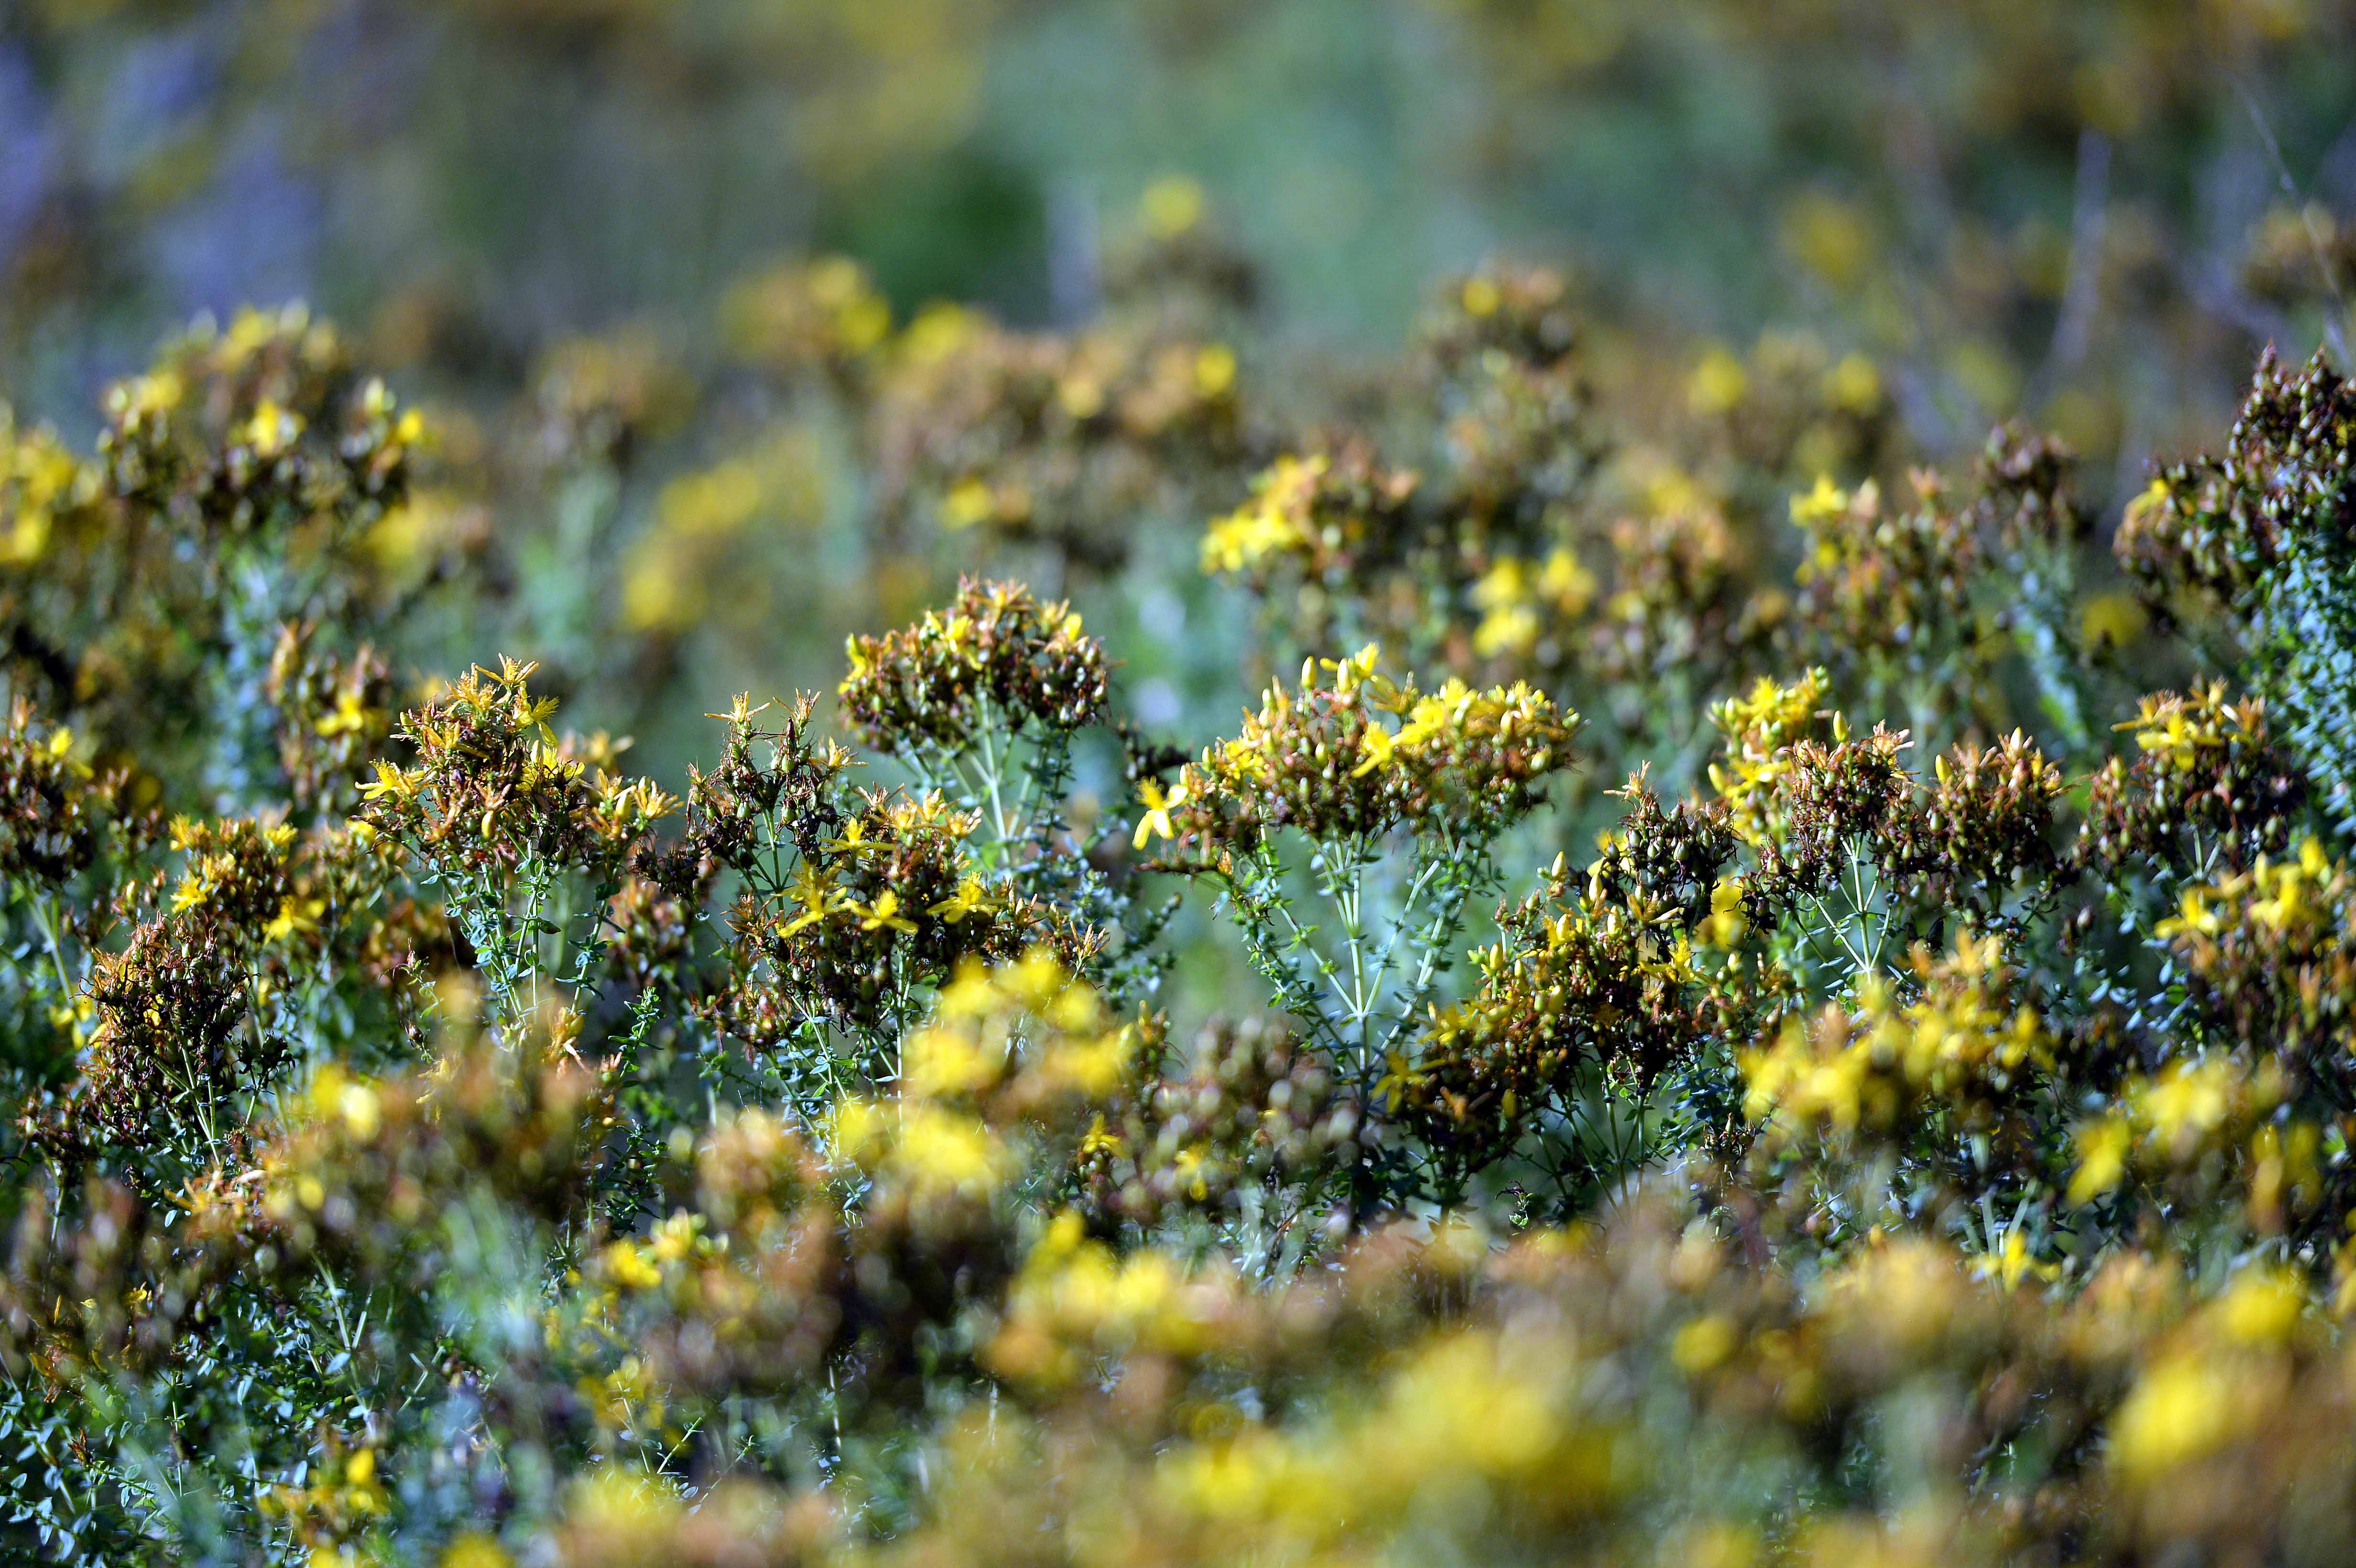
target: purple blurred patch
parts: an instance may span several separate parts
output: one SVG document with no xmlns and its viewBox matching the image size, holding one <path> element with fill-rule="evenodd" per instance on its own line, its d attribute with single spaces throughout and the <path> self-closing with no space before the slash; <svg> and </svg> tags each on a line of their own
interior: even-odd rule
<svg viewBox="0 0 2356 1568">
<path fill-rule="evenodd" d="M 157 225 L 152 240 L 156 270 L 169 283 L 185 314 L 205 309 L 223 316 L 241 304 L 273 304 L 310 296 L 315 288 L 324 203 L 311 184 L 287 170 L 274 127 L 261 120 L 248 123 L 223 157 L 207 187 Z"/>
<path fill-rule="evenodd" d="M 0 46 L 0 269 L 5 269 L 15 253 L 16 245 L 38 208 L 52 176 L 58 133 L 23 50 Z"/>
</svg>

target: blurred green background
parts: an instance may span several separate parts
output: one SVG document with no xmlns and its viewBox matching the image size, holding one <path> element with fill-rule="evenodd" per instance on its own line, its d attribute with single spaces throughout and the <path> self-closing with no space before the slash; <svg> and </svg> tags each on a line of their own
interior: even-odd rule
<svg viewBox="0 0 2356 1568">
<path fill-rule="evenodd" d="M 102 388 L 197 314 L 304 299 L 447 426 L 453 496 L 474 497 L 498 608 L 445 614 L 408 652 L 442 667 L 510 648 L 543 656 L 584 719 L 633 728 L 664 759 L 701 749 L 700 714 L 740 686 L 832 685 L 842 633 L 901 615 L 981 560 L 972 536 L 900 529 L 881 519 L 856 443 L 775 389 L 728 376 L 718 320 L 730 286 L 786 257 L 840 251 L 865 264 L 902 319 L 932 299 L 964 301 L 1018 328 L 1071 329 L 1100 309 L 1105 251 L 1157 179 L 1198 181 L 1223 239 L 1258 268 L 1247 370 L 1376 365 L 1403 340 L 1436 277 L 1500 253 L 1569 265 L 1625 380 L 1650 368 L 1673 403 L 1696 376 L 1776 331 L 1875 363 L 1916 452 L 1933 459 L 1975 447 L 1995 419 L 2023 413 L 2056 427 L 2090 458 L 2096 500 L 2131 494 L 2151 456 L 2217 438 L 2262 343 L 2300 356 L 2345 332 L 2356 251 L 2356 4 L 2305 0 L 8 0 L 0 42 L 0 384 L 20 415 L 85 439 Z M 1155 716 L 1190 732 L 1232 717 L 1234 609 L 1192 573 L 1197 517 L 1156 516 L 1125 577 L 1059 583 L 1130 642 L 1133 680 L 1165 679 Z M 796 521 L 697 590 L 710 624 L 648 631 L 622 581 L 671 480 L 752 446 L 794 474 Z M 636 379 L 631 451 L 594 476 L 526 450 L 547 421 L 552 374 Z"/>
</svg>

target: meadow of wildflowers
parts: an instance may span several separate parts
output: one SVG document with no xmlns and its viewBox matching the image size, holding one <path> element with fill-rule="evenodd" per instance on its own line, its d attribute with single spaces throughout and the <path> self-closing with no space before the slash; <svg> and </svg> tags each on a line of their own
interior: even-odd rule
<svg viewBox="0 0 2356 1568">
<path fill-rule="evenodd" d="M 884 246 L 805 246 L 705 281 L 697 312 L 483 340 L 451 297 L 393 290 L 351 329 L 296 304 L 197 315 L 84 411 L 0 404 L 0 1558 L 96 1564 L 628 1568 L 1474 1564 L 2341 1564 L 2356 1537 L 2356 384 L 2344 378 L 2356 219 L 2269 188 L 2224 252 L 2188 260 L 2165 200 L 2111 197 L 2241 118 L 2296 188 L 2269 114 L 2356 111 L 2314 62 L 2356 37 L 2356 15 L 2320 2 L 1625 5 L 1489 0 L 1417 8 L 1498 97 L 1497 165 L 1544 165 L 1542 138 L 1649 77 L 1749 85 L 1779 251 L 1820 309 L 1738 341 L 1590 257 L 1441 268 L 1386 347 L 1345 352 L 1285 324 L 1242 206 L 1167 176 L 1107 221 L 1073 309 L 909 300 Z M 978 74 L 1040 21 L 1023 8 L 440 0 L 402 16 L 608 90 L 616 63 L 712 100 L 799 81 L 794 155 L 841 194 L 991 118 Z M 61 278 L 125 197 L 96 176 L 17 250 L 0 201 L 9 368 L 38 390 L 68 318 L 139 307 Z M 257 102 L 306 103 L 339 45 L 323 14 L 192 4 Z M 0 38 L 69 82 L 170 6 L 40 0 Z M 1865 121 L 1952 182 L 1944 245 L 1900 239 L 1922 188 L 1841 182 Z M 2077 230 L 1997 235 L 2008 180 L 2052 175 L 2059 148 Z M 1144 9 L 1158 48 L 1212 52 L 1243 21 Z M 1932 69 L 1919 99 L 1862 60 Z"/>
</svg>

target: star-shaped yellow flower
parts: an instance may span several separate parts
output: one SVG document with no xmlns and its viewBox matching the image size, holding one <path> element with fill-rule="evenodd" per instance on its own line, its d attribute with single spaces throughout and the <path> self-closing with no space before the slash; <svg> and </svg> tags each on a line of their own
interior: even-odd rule
<svg viewBox="0 0 2356 1568">
<path fill-rule="evenodd" d="M 913 921 L 899 913 L 900 905 L 897 894 L 887 889 L 878 896 L 872 906 L 848 905 L 849 911 L 859 917 L 862 932 L 887 929 L 913 934 L 916 929 Z"/>
<path fill-rule="evenodd" d="M 969 915 L 987 908 L 988 901 L 982 887 L 975 878 L 966 878 L 954 893 L 930 906 L 926 913 L 943 919 L 948 924 L 957 924 Z"/>
<path fill-rule="evenodd" d="M 1153 836 L 1173 838 L 1177 836 L 1169 814 L 1187 799 L 1186 786 L 1183 782 L 1166 796 L 1153 779 L 1140 780 L 1138 790 L 1140 802 L 1146 809 L 1138 822 L 1133 839 L 1133 848 L 1143 849 Z"/>
</svg>

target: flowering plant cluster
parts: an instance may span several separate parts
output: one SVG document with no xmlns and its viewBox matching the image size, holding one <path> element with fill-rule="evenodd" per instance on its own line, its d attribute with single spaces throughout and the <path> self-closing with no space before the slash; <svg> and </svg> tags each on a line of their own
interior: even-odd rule
<svg viewBox="0 0 2356 1568">
<path fill-rule="evenodd" d="M 1647 436 L 1599 414 L 1569 282 L 1506 266 L 1452 281 L 1396 382 L 1350 399 L 1315 443 L 1240 419 L 1234 365 L 1189 335 L 1242 299 L 1180 192 L 1126 267 L 1149 310 L 1098 340 L 891 316 L 857 272 L 819 262 L 766 279 L 734 302 L 750 356 L 916 442 L 894 480 L 995 540 L 1072 581 L 1070 603 L 979 573 L 892 631 L 851 636 L 834 692 L 726 708 L 709 766 L 643 777 L 629 741 L 570 731 L 542 665 L 423 667 L 435 620 L 498 598 L 455 548 L 421 578 L 402 550 L 431 432 L 305 316 L 241 316 L 114 391 L 94 455 L 9 423 L 0 495 L 12 711 L 0 741 L 0 1072 L 10 1241 L 0 1286 L 0 1545 L 31 1561 L 232 1564 L 1045 1563 L 2335 1562 L 2354 1528 L 2356 899 L 2339 706 L 2350 393 L 2329 368 L 2263 366 L 2226 455 L 2168 467 L 2117 528 L 2118 592 L 2059 442 L 2008 427 L 1953 473 L 1887 471 L 1896 442 L 1872 368 L 1778 352 L 1709 367 L 1681 413 Z M 1118 570 L 1153 549 L 1131 480 L 1196 511 L 1201 575 L 1231 587 L 1248 668 L 1301 667 L 1182 746 L 1122 664 Z M 615 344 L 550 367 L 541 399 L 564 485 L 618 471 L 663 411 L 663 379 Z M 660 504 L 680 528 L 755 528 L 747 456 Z M 1791 419 L 1728 419 L 1753 383 L 1782 386 Z"/>
</svg>

